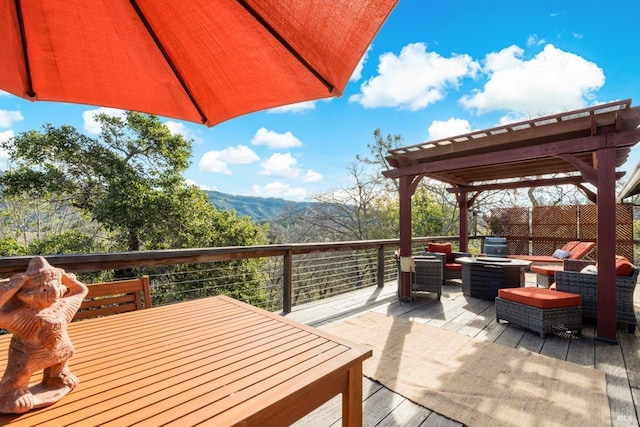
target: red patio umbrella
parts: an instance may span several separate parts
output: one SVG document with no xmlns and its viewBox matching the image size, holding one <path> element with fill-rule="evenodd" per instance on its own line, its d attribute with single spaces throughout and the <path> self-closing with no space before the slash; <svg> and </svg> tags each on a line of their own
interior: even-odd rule
<svg viewBox="0 0 640 427">
<path fill-rule="evenodd" d="M 340 95 L 354 69 L 373 38 L 398 0 L 23 0 L 0 0 L 0 89 L 27 99 L 78 103 L 128 109 L 212 125 L 246 113 L 302 101 Z"/>
</svg>

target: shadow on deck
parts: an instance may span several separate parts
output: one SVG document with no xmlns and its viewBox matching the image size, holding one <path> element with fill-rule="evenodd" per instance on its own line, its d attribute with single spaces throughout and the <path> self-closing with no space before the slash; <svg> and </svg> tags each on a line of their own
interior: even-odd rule
<svg viewBox="0 0 640 427">
<path fill-rule="evenodd" d="M 410 302 L 398 301 L 395 282 L 390 282 L 383 288 L 366 288 L 325 300 L 297 307 L 285 317 L 313 326 L 319 326 L 339 321 L 369 311 L 373 311 L 407 319 L 467 335 L 478 340 L 491 342 L 599 369 L 606 374 L 607 388 L 612 426 L 639 426 L 640 402 L 640 333 L 637 327 L 634 335 L 628 334 L 626 326 L 618 326 L 618 346 L 596 341 L 594 324 L 584 324 L 581 338 L 577 340 L 549 334 L 545 339 L 537 334 L 503 322 L 497 323 L 495 319 L 495 307 L 492 301 L 463 296 L 460 285 L 451 284 L 444 286 L 440 302 L 428 293 Z M 363 426 L 460 426 L 461 424 L 414 403 L 366 377 L 363 380 Z M 340 425 L 341 401 L 338 396 L 298 422 L 297 426 L 327 426 Z M 636 287 L 635 300 L 636 317 L 640 320 L 640 289 Z M 535 286 L 535 274 L 527 273 L 526 278 L 527 286 Z"/>
</svg>

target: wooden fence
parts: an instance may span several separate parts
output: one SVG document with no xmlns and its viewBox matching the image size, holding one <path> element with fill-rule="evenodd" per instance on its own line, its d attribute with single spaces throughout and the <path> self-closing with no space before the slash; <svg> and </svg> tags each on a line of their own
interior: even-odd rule
<svg viewBox="0 0 640 427">
<path fill-rule="evenodd" d="M 509 254 L 549 255 L 569 241 L 576 240 L 591 241 L 596 242 L 597 234 L 597 205 L 589 205 L 557 206 L 538 206 L 530 208 L 508 208 L 492 211 L 492 217 L 501 218 L 504 235 L 508 241 Z M 633 233 L 633 206 L 629 204 L 618 204 L 616 208 L 616 236 L 617 246 L 616 253 L 626 257 L 630 260 L 634 260 Z M 597 252 L 592 252 L 591 257 L 597 257 Z"/>
</svg>

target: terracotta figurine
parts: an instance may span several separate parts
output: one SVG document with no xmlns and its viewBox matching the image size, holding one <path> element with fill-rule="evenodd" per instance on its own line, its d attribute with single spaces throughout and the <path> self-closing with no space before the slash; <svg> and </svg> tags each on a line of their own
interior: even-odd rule
<svg viewBox="0 0 640 427">
<path fill-rule="evenodd" d="M 75 351 L 67 333 L 67 328 L 81 304 L 88 291 L 86 286 L 77 280 L 73 274 L 66 273 L 63 269 L 53 267 L 42 257 L 35 257 L 31 261 L 26 272 L 14 275 L 10 280 L 0 284 L 0 327 L 8 330 L 13 333 L 9 350 L 7 367 L 0 383 L 0 413 L 22 413 L 34 408 L 44 407 L 53 404 L 78 385 L 79 381 L 69 370 L 68 361 Z M 43 370 L 42 382 L 29 387 L 31 375 L 39 370 Z"/>
</svg>

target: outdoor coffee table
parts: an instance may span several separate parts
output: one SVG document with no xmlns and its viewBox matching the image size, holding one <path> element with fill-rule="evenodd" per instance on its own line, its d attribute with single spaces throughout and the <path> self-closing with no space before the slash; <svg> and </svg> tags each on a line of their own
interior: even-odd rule
<svg viewBox="0 0 640 427">
<path fill-rule="evenodd" d="M 372 355 L 372 350 L 227 297 L 218 296 L 109 316 L 73 322 L 68 331 L 77 353 L 70 359 L 70 369 L 80 380 L 80 385 L 52 406 L 20 415 L 0 415 L 0 425 L 31 426 L 94 425 L 166 425 L 187 426 L 201 424 L 214 426 L 243 425 L 289 425 L 337 395 L 342 394 L 342 425 L 362 426 L 362 361 Z M 10 335 L 0 336 L 0 372 L 4 372 Z M 31 381 L 40 382 L 41 375 L 35 374 Z"/>
<path fill-rule="evenodd" d="M 498 295 L 498 289 L 505 288 L 521 287 L 525 286 L 525 272 L 532 262 L 516 259 L 493 257 L 463 257 L 455 260 L 462 265 L 462 288 L 463 294 L 473 297 L 492 300 Z"/>
</svg>

